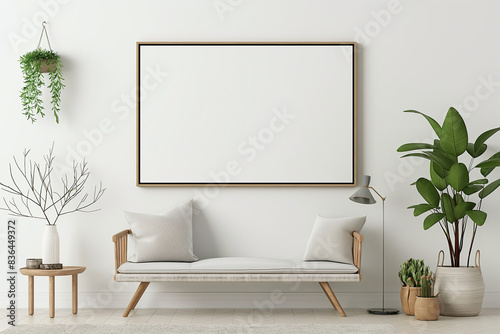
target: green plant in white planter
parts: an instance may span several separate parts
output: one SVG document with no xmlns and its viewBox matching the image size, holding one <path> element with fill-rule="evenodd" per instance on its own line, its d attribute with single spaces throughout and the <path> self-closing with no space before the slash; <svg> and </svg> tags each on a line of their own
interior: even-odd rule
<svg viewBox="0 0 500 334">
<path fill-rule="evenodd" d="M 427 215 L 423 221 L 425 231 L 436 225 L 440 227 L 446 238 L 446 242 L 451 261 L 451 268 L 461 269 L 461 253 L 465 246 L 466 229 L 472 227 L 472 234 L 467 257 L 467 266 L 464 270 L 472 273 L 461 276 L 478 277 L 475 288 L 463 288 L 472 293 L 484 291 L 484 285 L 480 271 L 479 266 L 469 268 L 470 258 L 478 228 L 485 223 L 488 214 L 482 209 L 483 200 L 500 186 L 500 179 L 490 181 L 487 177 L 496 167 L 500 166 L 500 152 L 495 152 L 488 158 L 477 163 L 477 159 L 483 156 L 487 150 L 486 141 L 497 132 L 500 131 L 499 127 L 486 131 L 470 142 L 465 122 L 454 107 L 449 109 L 442 125 L 423 113 L 413 110 L 406 110 L 405 112 L 420 114 L 429 122 L 437 137 L 432 143 L 411 143 L 400 146 L 398 152 L 418 151 L 402 157 L 417 157 L 429 160 L 429 176 L 420 177 L 414 184 L 425 202 L 408 207 L 413 210 L 414 216 Z M 468 301 L 466 294 L 461 294 L 462 305 L 441 307 L 442 315 L 477 315 L 481 309 L 482 295 L 473 297 Z M 449 281 L 456 279 L 455 272 L 442 267 L 437 267 L 435 290 L 443 289 L 443 281 L 439 278 L 445 276 L 444 271 L 448 272 Z M 454 299 L 452 291 L 449 296 L 442 291 L 441 300 Z"/>
<path fill-rule="evenodd" d="M 437 224 L 445 235 L 451 259 L 451 266 L 459 267 L 461 263 L 461 254 L 464 244 L 465 232 L 468 226 L 472 225 L 472 237 L 467 259 L 467 266 L 469 265 L 470 257 L 478 226 L 482 226 L 486 222 L 487 214 L 482 209 L 483 200 L 500 186 L 500 179 L 492 182 L 486 178 L 496 167 L 500 166 L 500 152 L 496 152 L 487 159 L 477 164 L 476 160 L 486 152 L 487 148 L 486 142 L 491 136 L 500 131 L 500 127 L 489 130 L 483 133 L 473 142 L 469 143 L 468 134 L 465 122 L 455 108 L 450 108 L 446 116 L 442 126 L 430 117 L 414 110 L 404 111 L 423 115 L 430 124 L 437 136 L 433 143 L 411 143 L 400 146 L 397 152 L 418 151 L 404 155 L 403 157 L 419 157 L 429 160 L 429 178 L 420 177 L 414 184 L 425 202 L 408 207 L 414 210 L 414 217 L 427 213 L 422 226 L 426 230 Z"/>
<path fill-rule="evenodd" d="M 35 116 L 39 115 L 42 119 L 45 116 L 43 102 L 41 97 L 42 93 L 41 88 L 44 84 L 44 80 L 43 73 L 49 73 L 49 77 L 50 83 L 48 87 L 50 89 L 52 110 L 57 123 L 59 123 L 59 117 L 61 96 L 61 92 L 65 85 L 61 82 L 64 80 L 62 74 L 62 64 L 60 56 L 56 52 L 38 48 L 27 53 L 20 57 L 20 62 L 24 80 L 24 86 L 20 95 L 23 108 L 23 113 L 32 123 L 36 121 Z"/>
</svg>

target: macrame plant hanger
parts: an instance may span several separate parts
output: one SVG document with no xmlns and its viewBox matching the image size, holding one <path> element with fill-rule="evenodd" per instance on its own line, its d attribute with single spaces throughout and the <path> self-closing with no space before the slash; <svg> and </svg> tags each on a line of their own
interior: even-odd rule
<svg viewBox="0 0 500 334">
<path fill-rule="evenodd" d="M 52 50 L 48 34 L 46 27 L 46 21 L 42 21 L 42 29 L 39 41 L 37 48 L 37 50 L 41 48 L 40 47 L 44 33 L 46 37 L 49 48 L 49 49 L 52 53 Z M 55 68 L 55 64 L 48 62 L 43 62 L 40 66 L 40 72 L 42 73 L 46 73 L 53 72 Z"/>
<path fill-rule="evenodd" d="M 42 38 L 44 34 L 45 32 L 45 34 L 49 48 L 50 51 L 52 51 L 50 43 L 48 34 L 46 28 L 46 21 L 43 21 L 42 24 L 42 29 L 39 41 L 37 48 L 38 50 L 40 47 L 40 43 L 41 45 Z"/>
</svg>

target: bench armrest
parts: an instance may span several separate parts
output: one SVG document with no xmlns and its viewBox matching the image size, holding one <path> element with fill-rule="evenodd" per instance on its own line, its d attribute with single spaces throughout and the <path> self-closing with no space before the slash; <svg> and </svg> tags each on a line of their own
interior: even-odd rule
<svg viewBox="0 0 500 334">
<path fill-rule="evenodd" d="M 117 270 L 123 263 L 127 262 L 127 250 L 128 234 L 130 234 L 133 232 L 129 229 L 120 232 L 112 236 L 112 240 L 114 243 L 115 266 L 115 275 L 119 273 Z"/>
<path fill-rule="evenodd" d="M 358 274 L 361 274 L 361 259 L 362 243 L 364 239 L 364 238 L 361 234 L 357 232 L 353 232 L 353 258 L 354 264 L 358 269 Z"/>
</svg>

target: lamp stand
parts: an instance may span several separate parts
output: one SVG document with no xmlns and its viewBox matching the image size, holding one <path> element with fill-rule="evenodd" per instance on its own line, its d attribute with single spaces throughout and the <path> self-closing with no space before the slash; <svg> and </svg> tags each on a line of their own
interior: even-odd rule
<svg viewBox="0 0 500 334">
<path fill-rule="evenodd" d="M 383 315 L 388 315 L 395 314 L 399 313 L 399 310 L 390 308 L 385 308 L 385 198 L 380 195 L 376 190 L 371 187 L 368 187 L 375 191 L 382 199 L 383 216 L 383 220 L 382 243 L 383 262 L 382 277 L 382 299 L 383 303 L 382 308 L 377 308 L 367 309 L 368 313 L 372 314 Z"/>
</svg>

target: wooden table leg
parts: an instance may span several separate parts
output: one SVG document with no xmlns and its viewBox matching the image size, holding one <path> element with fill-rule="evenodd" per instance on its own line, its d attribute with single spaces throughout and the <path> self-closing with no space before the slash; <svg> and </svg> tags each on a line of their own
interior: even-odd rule
<svg viewBox="0 0 500 334">
<path fill-rule="evenodd" d="M 78 276 L 79 275 L 76 274 L 72 275 L 72 312 L 73 314 L 77 314 L 78 310 Z"/>
<path fill-rule="evenodd" d="M 28 276 L 28 311 L 29 315 L 33 315 L 34 313 L 34 276 Z"/>
<path fill-rule="evenodd" d="M 49 276 L 49 316 L 50 318 L 54 318 L 55 314 L 55 277 L 53 276 Z"/>
</svg>

